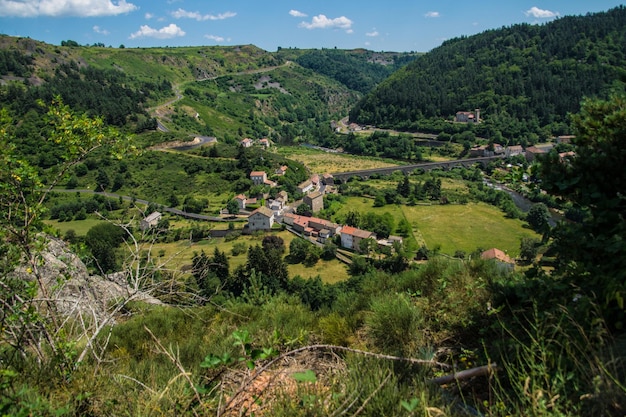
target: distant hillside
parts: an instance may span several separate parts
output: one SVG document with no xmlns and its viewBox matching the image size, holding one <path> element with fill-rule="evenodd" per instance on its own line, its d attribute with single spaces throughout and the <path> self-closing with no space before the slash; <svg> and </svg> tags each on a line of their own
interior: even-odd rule
<svg viewBox="0 0 626 417">
<path fill-rule="evenodd" d="M 415 59 L 420 54 L 414 53 L 376 52 L 363 49 L 350 50 L 320 49 L 301 50 L 297 49 L 280 49 L 277 54 L 281 56 L 288 57 L 304 67 L 337 80 L 351 89 L 366 94 L 378 84 L 397 70 Z"/>
<path fill-rule="evenodd" d="M 345 116 L 362 94 L 368 92 L 397 69 L 414 58 L 417 54 L 366 51 L 284 49 L 271 53 L 251 45 L 221 47 L 133 48 L 114 48 L 101 45 L 82 46 L 68 40 L 60 46 L 46 44 L 29 38 L 18 38 L 0 35 L 0 103 L 21 120 L 30 112 L 29 120 L 36 124 L 42 110 L 36 103 L 38 99 L 48 102 L 56 95 L 60 95 L 66 103 L 76 110 L 102 116 L 107 122 L 137 133 L 157 129 L 155 106 L 169 102 L 168 106 L 159 109 L 158 116 L 168 130 L 181 138 L 200 134 L 215 136 L 230 143 L 247 136 L 268 136 L 275 142 L 290 143 L 296 140 L 308 141 L 333 134 L 330 121 Z"/>
<path fill-rule="evenodd" d="M 401 69 L 364 98 L 351 112 L 350 119 L 360 123 L 405 130 L 419 130 L 425 119 L 440 118 L 450 119 L 458 111 L 469 111 L 479 108 L 486 122 L 481 133 L 489 137 L 497 131 L 514 141 L 522 137 L 567 131 L 567 114 L 578 110 L 584 96 L 605 96 L 619 78 L 626 64 L 626 9 L 622 6 L 606 12 L 575 17 L 564 17 L 544 25 L 523 24 L 489 31 L 473 36 L 450 40 Z"/>
</svg>

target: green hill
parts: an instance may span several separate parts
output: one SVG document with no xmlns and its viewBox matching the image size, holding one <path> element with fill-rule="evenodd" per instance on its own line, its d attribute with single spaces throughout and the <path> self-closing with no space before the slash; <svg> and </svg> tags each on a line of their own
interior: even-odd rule
<svg viewBox="0 0 626 417">
<path fill-rule="evenodd" d="M 544 25 L 521 24 L 488 31 L 469 37 L 463 37 L 450 40 L 398 71 L 364 98 L 350 113 L 350 119 L 360 123 L 405 130 L 427 130 L 429 125 L 423 121 L 430 119 L 451 119 L 457 111 L 472 111 L 479 107 L 485 123 L 479 130 L 482 136 L 493 137 L 496 130 L 513 142 L 532 136 L 544 137 L 548 134 L 561 134 L 567 131 L 567 114 L 578 111 L 583 96 L 605 96 L 622 73 L 626 60 L 626 8 L 618 7 L 607 12 L 580 16 L 568 16 Z"/>
<path fill-rule="evenodd" d="M 344 117 L 360 97 L 398 68 L 413 58 L 416 54 L 361 51 L 284 49 L 271 53 L 250 45 L 222 47 L 132 48 L 115 48 L 99 46 L 81 46 L 67 41 L 61 46 L 50 45 L 30 39 L 0 36 L 0 76 L 5 84 L 0 100 L 17 118 L 25 118 L 29 111 L 41 112 L 36 103 L 38 99 L 49 102 L 58 94 L 74 109 L 103 117 L 107 122 L 137 133 L 156 129 L 155 116 L 162 117 L 164 125 L 181 139 L 199 134 L 215 136 L 232 143 L 247 136 L 267 136 L 275 142 L 291 143 L 295 140 L 308 141 L 333 134 L 330 125 L 331 120 Z M 160 114 L 155 113 L 156 106 L 170 101 Z"/>
</svg>

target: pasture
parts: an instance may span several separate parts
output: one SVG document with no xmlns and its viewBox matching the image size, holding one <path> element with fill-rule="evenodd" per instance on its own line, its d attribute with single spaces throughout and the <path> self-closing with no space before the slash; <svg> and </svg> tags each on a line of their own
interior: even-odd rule
<svg viewBox="0 0 626 417">
<path fill-rule="evenodd" d="M 326 152 L 320 150 L 303 147 L 285 147 L 274 150 L 279 154 L 285 157 L 299 162 L 303 164 L 312 172 L 323 174 L 324 173 L 331 173 L 344 172 L 367 169 L 390 167 L 401 165 L 397 162 L 380 158 L 370 158 L 346 154 Z"/>
</svg>

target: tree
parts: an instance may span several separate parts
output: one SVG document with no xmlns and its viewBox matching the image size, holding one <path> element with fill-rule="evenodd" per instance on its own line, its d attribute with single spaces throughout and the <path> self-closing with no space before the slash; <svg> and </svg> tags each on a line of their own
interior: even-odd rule
<svg viewBox="0 0 626 417">
<path fill-rule="evenodd" d="M 280 236 L 272 235 L 265 235 L 262 241 L 262 246 L 264 250 L 269 251 L 274 250 L 278 251 L 282 255 L 285 251 L 285 247 L 284 240 Z"/>
<path fill-rule="evenodd" d="M 380 193 L 376 195 L 373 205 L 373 207 L 382 207 L 386 205 L 387 203 L 387 202 L 384 195 Z"/>
<path fill-rule="evenodd" d="M 310 245 L 303 263 L 304 263 L 305 266 L 310 267 L 314 266 L 318 261 L 320 258 L 321 253 L 321 249 L 316 246 L 312 245 Z"/>
<path fill-rule="evenodd" d="M 296 263 L 303 262 L 306 257 L 310 245 L 310 243 L 301 238 L 297 237 L 292 240 L 289 246 L 289 256 L 292 261 Z"/>
<path fill-rule="evenodd" d="M 534 261 L 538 253 L 538 247 L 540 243 L 538 239 L 529 237 L 523 237 L 520 242 L 520 257 L 524 262 L 530 263 Z"/>
<path fill-rule="evenodd" d="M 412 231 L 412 227 L 408 220 L 407 221 L 406 217 L 402 217 L 399 221 L 397 227 L 397 233 L 401 236 L 406 238 L 410 235 Z"/>
<path fill-rule="evenodd" d="M 531 228 L 537 232 L 545 235 L 549 231 L 550 225 L 550 213 L 546 205 L 542 203 L 537 203 L 532 205 L 528 213 L 527 212 L 526 220 Z"/>
<path fill-rule="evenodd" d="M 369 272 L 373 269 L 366 258 L 362 256 L 355 256 L 352 259 L 352 263 L 348 267 L 349 273 L 353 276 L 358 276 L 363 275 Z"/>
<path fill-rule="evenodd" d="M 360 212 L 352 210 L 347 213 L 345 220 L 346 225 L 358 228 L 361 224 L 361 216 Z"/>
<path fill-rule="evenodd" d="M 171 208 L 172 207 L 177 207 L 180 203 L 179 199 L 176 195 L 172 193 L 168 198 L 167 201 Z"/>
<path fill-rule="evenodd" d="M 303 203 L 299 205 L 296 210 L 296 214 L 304 216 L 307 216 L 311 214 L 311 208 L 308 204 L 304 203 Z"/>
<path fill-rule="evenodd" d="M 95 260 L 97 269 L 103 273 L 107 273 L 117 269 L 118 265 L 115 252 L 118 246 L 124 241 L 125 231 L 120 227 L 108 222 L 102 222 L 92 227 L 87 233 L 85 237 L 85 244 L 90 250 Z"/>
<path fill-rule="evenodd" d="M 98 191 L 102 191 L 107 189 L 108 188 L 110 184 L 110 180 L 108 176 L 108 175 L 104 169 L 100 168 L 98 171 L 96 178 L 96 188 Z"/>
<path fill-rule="evenodd" d="M 226 208 L 227 208 L 229 214 L 235 215 L 239 214 L 240 208 L 239 209 L 239 204 L 237 200 L 233 199 L 233 200 L 228 201 Z"/>
<path fill-rule="evenodd" d="M 99 349 L 94 343 L 103 329 L 110 325 L 112 318 L 127 304 L 139 286 L 131 286 L 129 298 L 115 303 L 106 315 L 93 320 L 62 320 L 43 270 L 48 262 L 41 256 L 51 239 L 43 232 L 43 204 L 52 189 L 60 183 L 77 163 L 84 160 L 88 154 L 105 145 L 109 145 L 110 155 L 131 155 L 133 151 L 129 141 L 113 128 L 105 127 L 103 119 L 76 113 L 63 103 L 59 97 L 54 97 L 44 117 L 45 127 L 41 132 L 39 145 L 43 147 L 53 144 L 57 162 L 53 174 L 48 177 L 45 187 L 39 179 L 38 171 L 23 159 L 16 156 L 16 145 L 24 141 L 14 136 L 14 127 L 5 108 L 0 110 L 0 289 L 2 327 L 0 342 L 4 350 L 3 365 L 15 370 L 22 369 L 21 365 L 15 366 L 12 358 L 39 364 L 40 368 L 59 369 L 54 373 L 45 372 L 46 376 L 60 375 L 65 382 L 89 353 Z M 19 264 L 23 265 L 30 276 L 29 280 L 15 279 L 13 272 Z M 3 393 L 19 390 L 23 387 L 12 387 L 12 378 L 4 380 Z M 69 273 L 66 279 L 58 279 L 54 289 L 59 290 L 73 278 Z M 80 348 L 69 335 L 78 335 L 82 340 Z M 130 273 L 128 279 L 134 284 L 138 283 Z M 76 327 L 77 321 L 81 322 L 82 330 Z"/>
<path fill-rule="evenodd" d="M 321 255 L 320 255 L 322 259 L 327 260 L 331 260 L 335 258 L 336 257 L 337 249 L 338 249 L 337 245 L 330 240 L 327 240 L 324 245 L 322 249 Z"/>
<path fill-rule="evenodd" d="M 557 271 L 561 273 L 563 278 L 576 286 L 579 290 L 591 297 L 597 296 L 604 307 L 606 315 L 615 326 L 626 325 L 623 316 L 623 301 L 626 294 L 626 281 L 623 276 L 626 269 L 626 199 L 624 197 L 624 185 L 626 181 L 626 142 L 623 137 L 626 130 L 626 93 L 614 94 L 609 100 L 588 100 L 583 103 L 580 113 L 572 118 L 576 134 L 574 139 L 575 155 L 563 160 L 555 153 L 551 153 L 541 160 L 539 173 L 542 180 L 542 187 L 548 192 L 571 201 L 574 207 L 583 209 L 589 214 L 583 223 L 560 223 L 552 233 L 554 241 L 552 248 L 558 255 Z"/>
<path fill-rule="evenodd" d="M 406 198 L 408 198 L 411 192 L 411 184 L 410 186 L 409 176 L 405 174 L 402 180 L 398 183 L 397 188 L 397 193 Z"/>
<path fill-rule="evenodd" d="M 377 244 L 376 240 L 370 237 L 371 238 L 362 239 L 359 243 L 359 251 L 368 255 L 373 251 L 374 251 L 377 245 Z"/>
</svg>

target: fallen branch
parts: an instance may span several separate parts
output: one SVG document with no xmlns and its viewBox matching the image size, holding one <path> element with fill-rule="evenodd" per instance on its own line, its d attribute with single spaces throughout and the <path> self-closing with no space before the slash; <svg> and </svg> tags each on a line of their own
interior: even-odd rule
<svg viewBox="0 0 626 417">
<path fill-rule="evenodd" d="M 443 385 L 448 384 L 452 382 L 456 382 L 478 376 L 490 375 L 497 370 L 497 363 L 491 363 L 491 364 L 483 366 L 473 368 L 440 377 L 432 379 L 427 381 L 439 385 Z"/>
</svg>

